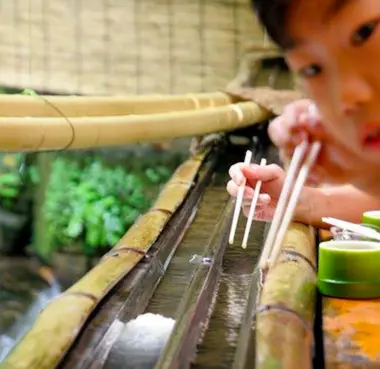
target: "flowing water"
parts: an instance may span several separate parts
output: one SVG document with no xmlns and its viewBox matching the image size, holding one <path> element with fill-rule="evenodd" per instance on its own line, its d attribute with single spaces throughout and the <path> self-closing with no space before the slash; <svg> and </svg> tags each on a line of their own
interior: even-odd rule
<svg viewBox="0 0 380 369">
<path fill-rule="evenodd" d="M 22 336 L 30 329 L 39 313 L 48 303 L 52 299 L 58 295 L 61 291 L 60 287 L 56 281 L 52 279 L 48 281 L 42 277 L 38 268 L 30 261 L 26 259 L 22 260 L 2 257 L 0 261 L 0 362 L 2 362 Z"/>
</svg>

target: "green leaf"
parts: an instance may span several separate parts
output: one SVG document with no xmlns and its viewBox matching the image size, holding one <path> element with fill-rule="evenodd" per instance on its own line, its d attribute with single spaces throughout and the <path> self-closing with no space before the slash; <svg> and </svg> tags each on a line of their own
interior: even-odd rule
<svg viewBox="0 0 380 369">
<path fill-rule="evenodd" d="M 66 231 L 66 234 L 70 237 L 74 239 L 78 238 L 83 231 L 83 223 L 79 221 L 72 220 L 69 224 Z"/>
<path fill-rule="evenodd" d="M 19 185 L 21 182 L 19 174 L 9 173 L 5 174 L 1 174 L 0 177 L 0 186 L 3 185 Z"/>
<path fill-rule="evenodd" d="M 13 198 L 17 197 L 17 196 L 19 193 L 17 189 L 11 188 L 1 188 L 0 191 L 0 197 Z"/>
<path fill-rule="evenodd" d="M 161 178 L 160 179 L 160 175 L 153 170 L 152 168 L 147 168 L 145 172 L 150 181 L 152 181 L 154 183 L 159 183 Z"/>
<path fill-rule="evenodd" d="M 35 96 L 39 96 L 38 95 L 34 90 L 28 89 L 24 89 L 22 92 L 23 95 Z"/>
</svg>

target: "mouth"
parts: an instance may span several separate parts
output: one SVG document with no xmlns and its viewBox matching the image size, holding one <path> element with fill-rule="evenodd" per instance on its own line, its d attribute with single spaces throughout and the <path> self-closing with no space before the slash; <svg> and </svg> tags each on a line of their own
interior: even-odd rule
<svg viewBox="0 0 380 369">
<path fill-rule="evenodd" d="M 380 124 L 373 125 L 372 123 L 372 125 L 368 125 L 364 128 L 362 136 L 362 144 L 364 148 L 366 148 L 374 150 L 380 150 Z"/>
</svg>

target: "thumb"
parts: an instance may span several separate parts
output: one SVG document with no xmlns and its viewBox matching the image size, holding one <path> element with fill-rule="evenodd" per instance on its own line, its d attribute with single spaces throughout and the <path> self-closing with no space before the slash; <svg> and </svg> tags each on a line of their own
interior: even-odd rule
<svg viewBox="0 0 380 369">
<path fill-rule="evenodd" d="M 264 166 L 261 166 L 257 164 L 253 164 L 247 167 L 242 168 L 242 171 L 248 182 L 251 186 L 256 184 L 257 181 L 261 181 L 266 182 L 275 180 L 283 178 L 284 172 L 278 165 L 272 164 Z"/>
</svg>

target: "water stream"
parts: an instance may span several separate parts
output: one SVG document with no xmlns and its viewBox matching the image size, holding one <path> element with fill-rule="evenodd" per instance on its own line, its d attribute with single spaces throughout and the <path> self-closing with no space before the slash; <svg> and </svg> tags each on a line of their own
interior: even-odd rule
<svg viewBox="0 0 380 369">
<path fill-rule="evenodd" d="M 30 329 L 41 310 L 54 298 L 61 293 L 61 287 L 57 282 L 53 281 L 49 284 L 45 281 L 37 274 L 32 272 L 28 264 L 23 265 L 11 266 L 13 261 L 9 261 L 9 267 L 5 271 L 4 264 L 0 276 L 0 364 L 26 332 Z"/>
</svg>

